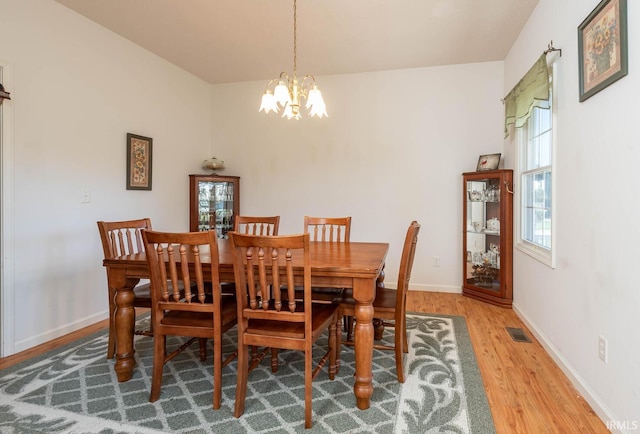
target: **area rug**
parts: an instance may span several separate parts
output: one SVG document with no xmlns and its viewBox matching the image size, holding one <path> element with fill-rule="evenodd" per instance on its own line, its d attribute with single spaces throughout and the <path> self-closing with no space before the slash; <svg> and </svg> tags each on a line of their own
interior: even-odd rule
<svg viewBox="0 0 640 434">
<path fill-rule="evenodd" d="M 117 381 L 113 367 L 114 361 L 106 359 L 107 334 L 103 331 L 14 366 L 0 372 L 0 433 L 7 433 L 244 433 L 495 433 L 493 422 L 464 317 L 410 314 L 408 318 L 409 352 L 405 357 L 405 384 L 397 383 L 393 352 L 373 350 L 373 394 L 369 410 L 357 410 L 353 393 L 354 375 L 354 353 L 352 347 L 342 346 L 340 373 L 334 381 L 329 380 L 326 371 L 319 373 L 313 384 L 313 428 L 304 430 L 304 359 L 301 352 L 281 351 L 279 371 L 272 375 L 268 357 L 250 373 L 244 416 L 233 418 L 237 361 L 223 368 L 222 409 L 212 410 L 212 347 L 208 348 L 207 362 L 200 362 L 198 344 L 192 346 L 165 366 L 160 400 L 153 403 L 148 402 L 151 379 L 153 338 L 142 336 L 135 337 L 136 363 L 132 379 L 121 384 Z M 234 328 L 225 335 L 224 355 L 236 346 Z M 382 339 L 392 343 L 393 330 L 386 330 Z M 318 354 L 322 354 L 326 342 L 319 342 Z M 175 340 L 168 345 L 178 345 L 181 341 Z"/>
</svg>

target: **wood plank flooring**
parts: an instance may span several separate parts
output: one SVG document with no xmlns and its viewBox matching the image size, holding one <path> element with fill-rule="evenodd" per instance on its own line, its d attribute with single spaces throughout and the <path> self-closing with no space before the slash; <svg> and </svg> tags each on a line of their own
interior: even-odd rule
<svg viewBox="0 0 640 434">
<path fill-rule="evenodd" d="M 494 306 L 457 294 L 410 291 L 408 296 L 407 311 L 456 315 L 465 317 L 491 409 L 497 434 L 529 433 L 609 433 L 606 427 L 531 333 L 512 310 Z M 506 327 L 523 328 L 532 343 L 515 342 L 508 333 Z"/>
<path fill-rule="evenodd" d="M 497 434 L 586 433 L 609 433 L 605 426 L 522 322 L 512 310 L 494 306 L 456 294 L 409 291 L 407 310 L 417 312 L 457 315 L 466 317 L 468 328 L 481 372 L 496 428 Z M 0 359 L 0 370 L 7 367 L 94 332 L 108 325 L 103 321 L 96 324 L 21 353 Z M 533 342 L 527 343 L 513 341 L 504 327 L 522 328 Z"/>
</svg>

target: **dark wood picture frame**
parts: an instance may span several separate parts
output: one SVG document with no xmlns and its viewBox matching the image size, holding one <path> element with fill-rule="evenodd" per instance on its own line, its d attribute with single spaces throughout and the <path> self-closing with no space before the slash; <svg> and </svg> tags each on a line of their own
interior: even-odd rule
<svg viewBox="0 0 640 434">
<path fill-rule="evenodd" d="M 130 133 L 127 133 L 127 163 L 126 174 L 127 172 L 126 187 L 127 190 L 152 190 L 152 138 L 142 136 Z"/>
<path fill-rule="evenodd" d="M 582 102 L 626 75 L 628 70 L 627 0 L 602 0 L 578 27 L 579 81 L 579 101 Z"/>
<path fill-rule="evenodd" d="M 491 154 L 481 155 L 478 160 L 476 171 L 498 170 L 498 168 L 501 156 L 501 153 Z"/>
</svg>

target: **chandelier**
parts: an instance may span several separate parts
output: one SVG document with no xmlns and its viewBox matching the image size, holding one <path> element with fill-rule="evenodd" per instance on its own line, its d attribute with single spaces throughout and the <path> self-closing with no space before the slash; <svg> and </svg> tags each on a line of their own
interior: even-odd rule
<svg viewBox="0 0 640 434">
<path fill-rule="evenodd" d="M 294 53 L 293 62 L 293 76 L 290 78 L 286 72 L 281 72 L 279 78 L 270 80 L 262 97 L 261 103 L 259 111 L 263 111 L 268 114 L 271 110 L 277 114 L 280 108 L 284 109 L 282 116 L 288 119 L 301 119 L 300 109 L 301 100 L 305 98 L 306 102 L 305 108 L 307 109 L 310 116 L 317 116 L 320 118 L 327 116 L 326 106 L 321 93 L 315 82 L 315 78 L 309 74 L 304 77 L 302 81 L 298 81 L 297 74 L 297 42 L 296 38 L 297 28 L 296 0 L 294 0 L 293 7 L 293 49 Z"/>
</svg>

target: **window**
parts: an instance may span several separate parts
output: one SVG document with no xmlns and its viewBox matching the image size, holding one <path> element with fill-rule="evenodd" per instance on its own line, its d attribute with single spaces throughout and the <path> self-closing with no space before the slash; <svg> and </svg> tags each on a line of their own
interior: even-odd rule
<svg viewBox="0 0 640 434">
<path fill-rule="evenodd" d="M 553 192 L 554 168 L 554 141 L 553 118 L 554 111 L 553 72 L 549 75 L 550 91 L 549 109 L 534 107 L 529 118 L 523 126 L 519 128 L 517 137 L 518 157 L 519 198 L 517 204 L 517 226 L 516 247 L 522 251 L 551 267 L 555 268 L 554 257 L 554 196 Z"/>
</svg>

